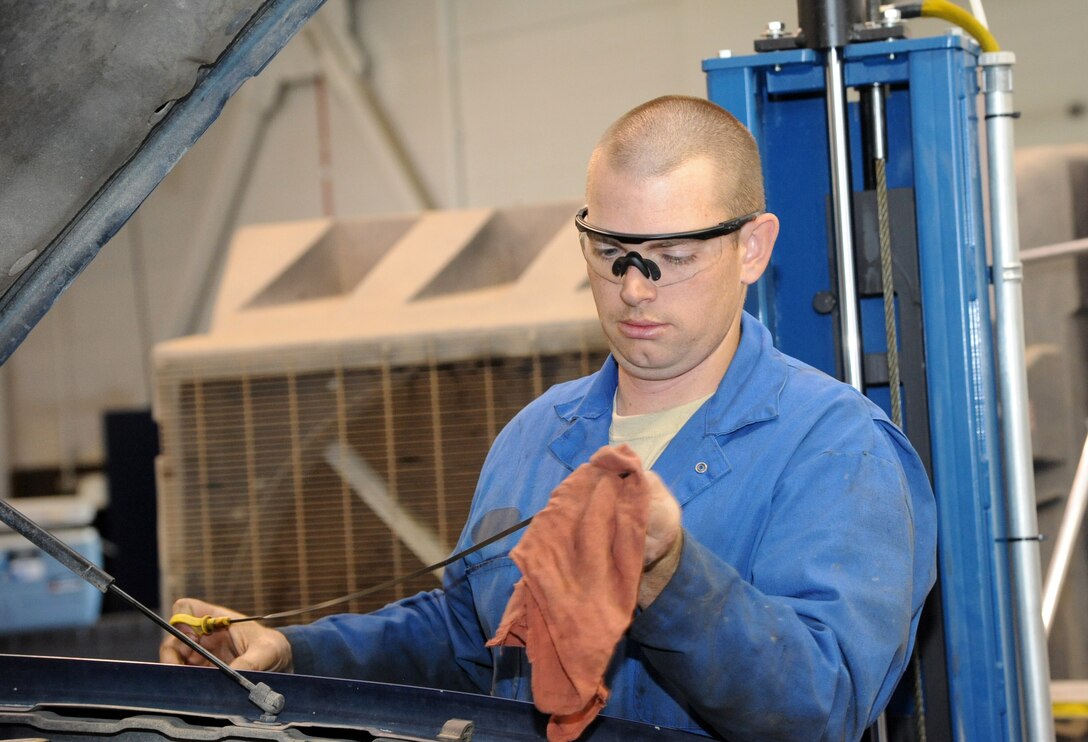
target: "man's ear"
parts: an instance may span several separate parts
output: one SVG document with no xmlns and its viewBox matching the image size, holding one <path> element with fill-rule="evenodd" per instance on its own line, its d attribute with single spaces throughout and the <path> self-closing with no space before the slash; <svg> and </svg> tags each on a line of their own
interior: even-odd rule
<svg viewBox="0 0 1088 742">
<path fill-rule="evenodd" d="M 747 285 L 753 284 L 761 277 L 769 263 L 773 249 L 779 230 L 779 220 L 773 213 L 764 213 L 757 217 L 742 228 L 739 239 L 742 251 L 740 271 L 741 282 Z"/>
</svg>

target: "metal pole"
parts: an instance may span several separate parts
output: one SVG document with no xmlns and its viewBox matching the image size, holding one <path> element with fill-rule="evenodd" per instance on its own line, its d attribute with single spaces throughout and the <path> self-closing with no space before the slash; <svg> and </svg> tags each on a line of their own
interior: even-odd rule
<svg viewBox="0 0 1088 742">
<path fill-rule="evenodd" d="M 841 54 L 841 49 L 832 47 L 826 50 L 826 95 L 833 212 L 833 225 L 836 242 L 838 266 L 838 305 L 844 381 L 860 391 L 863 385 L 861 340 L 856 283 L 856 272 L 852 228 L 852 194 L 850 176 L 845 95 Z"/>
<path fill-rule="evenodd" d="M 1088 503 L 1088 436 L 1086 438 L 1065 509 L 1053 552 L 1048 567 L 1044 584 L 1042 610 L 1045 632 L 1049 635 L 1061 591 L 1065 581 Z"/>
<path fill-rule="evenodd" d="M 989 171 L 989 188 L 995 300 L 997 361 L 1002 415 L 1001 421 L 1008 506 L 1008 544 L 1013 582 L 1011 596 L 1013 601 L 1026 739 L 1051 741 L 1055 735 L 1050 697 L 1048 655 L 1041 608 L 1041 585 L 1037 519 L 1028 410 L 1022 303 L 1022 268 L 1019 252 L 1015 173 L 1013 163 L 1012 67 L 1016 56 L 1009 52 L 988 52 L 979 56 L 983 74 Z"/>
<path fill-rule="evenodd" d="M 1074 255 L 1084 252 L 1088 252 L 1088 238 L 1074 240 L 1025 250 L 1021 254 L 1021 262 L 1027 263 L 1038 260 Z"/>
<path fill-rule="evenodd" d="M 79 577 L 103 593 L 110 591 L 122 598 L 157 624 L 194 650 L 250 692 L 249 699 L 263 711 L 262 721 L 272 722 L 285 705 L 285 698 L 264 683 L 254 684 L 194 640 L 160 617 L 137 600 L 118 588 L 114 578 L 67 544 L 43 528 L 5 501 L 0 500 L 0 520 Z"/>
</svg>

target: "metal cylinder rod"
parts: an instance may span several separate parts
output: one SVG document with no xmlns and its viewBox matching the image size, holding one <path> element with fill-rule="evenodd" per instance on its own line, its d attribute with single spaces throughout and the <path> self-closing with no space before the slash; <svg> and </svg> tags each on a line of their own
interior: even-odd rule
<svg viewBox="0 0 1088 742">
<path fill-rule="evenodd" d="M 886 356 L 892 420 L 899 427 L 903 427 L 899 363 L 893 276 L 894 270 L 891 244 L 890 219 L 886 171 L 887 155 L 884 90 L 881 84 L 873 84 L 861 90 L 863 129 L 865 136 L 865 149 L 872 160 L 866 164 L 866 169 L 872 169 L 873 185 L 877 198 L 878 235 L 886 347 Z"/>
<path fill-rule="evenodd" d="M 5 501 L 0 500 L 0 520 L 71 571 L 103 593 L 112 592 L 126 601 L 210 662 L 250 692 L 250 700 L 266 713 L 262 720 L 271 721 L 282 709 L 285 703 L 283 695 L 277 693 L 264 683 L 254 684 L 191 638 L 167 622 L 116 585 L 113 577 Z"/>
<path fill-rule="evenodd" d="M 1052 626 L 1057 604 L 1074 554 L 1074 549 L 1088 504 L 1088 437 L 1086 437 L 1071 489 L 1066 504 L 1058 534 L 1046 574 L 1043 592 L 1042 611 L 1044 627 L 1048 637 Z"/>
<path fill-rule="evenodd" d="M 79 577 L 104 594 L 114 582 L 114 578 L 77 551 L 36 523 L 5 501 L 0 499 L 0 522 L 4 523 Z"/>
<path fill-rule="evenodd" d="M 843 380 L 860 391 L 863 385 L 861 340 L 856 283 L 856 272 L 852 226 L 852 194 L 850 174 L 845 93 L 841 49 L 833 47 L 826 50 L 826 98 L 831 179 L 833 220 L 838 270 L 838 308 L 842 357 Z"/>
<path fill-rule="evenodd" d="M 876 188 L 875 174 L 872 165 L 875 160 L 887 160 L 888 156 L 884 84 L 875 83 L 860 88 L 859 107 L 862 119 L 863 149 L 865 156 L 866 189 Z"/>
<path fill-rule="evenodd" d="M 1022 265 L 1020 261 L 1013 147 L 1012 67 L 1016 58 L 1011 52 L 988 52 L 979 56 L 983 74 L 989 173 L 989 188 L 996 328 L 997 369 L 1002 415 L 1001 423 L 1007 502 L 1008 540 L 1021 689 L 1025 740 L 1053 740 L 1055 733 L 1050 699 L 1048 655 L 1041 606 L 1041 584 L 1037 518 L 1027 396 L 1022 295 Z"/>
</svg>

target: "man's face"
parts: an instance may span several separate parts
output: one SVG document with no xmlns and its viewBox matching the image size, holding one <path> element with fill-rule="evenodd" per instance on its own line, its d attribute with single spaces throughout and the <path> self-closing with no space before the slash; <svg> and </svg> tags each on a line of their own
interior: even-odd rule
<svg viewBox="0 0 1088 742">
<path fill-rule="evenodd" d="M 636 269 L 628 269 L 620 283 L 613 283 L 588 270 L 590 283 L 602 327 L 622 371 L 640 380 L 675 380 L 709 366 L 718 366 L 723 373 L 739 335 L 739 317 L 743 305 L 745 282 L 742 278 L 742 247 L 738 246 L 736 234 L 712 239 L 723 240 L 721 256 L 711 267 L 687 280 L 660 287 Z M 618 232 L 645 234 L 675 232 L 705 228 L 739 215 L 724 213 L 713 197 L 717 175 L 708 160 L 698 159 L 689 161 L 667 175 L 641 180 L 614 170 L 603 160 L 596 161 L 587 196 L 588 221 L 597 227 Z"/>
</svg>

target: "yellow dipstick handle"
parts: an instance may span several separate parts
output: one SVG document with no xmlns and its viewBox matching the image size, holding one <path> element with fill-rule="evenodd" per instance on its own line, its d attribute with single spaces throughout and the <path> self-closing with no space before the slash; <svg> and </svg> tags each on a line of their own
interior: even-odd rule
<svg viewBox="0 0 1088 742">
<path fill-rule="evenodd" d="M 172 616 L 168 622 L 172 625 L 184 624 L 192 627 L 197 635 L 207 635 L 219 629 L 224 629 L 230 626 L 232 619 L 229 617 L 220 617 L 204 616 L 199 618 L 188 614 L 179 613 Z"/>
</svg>

